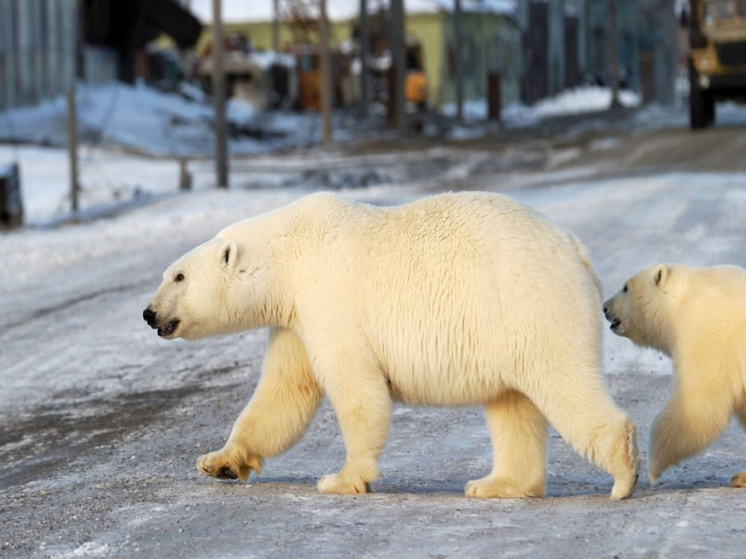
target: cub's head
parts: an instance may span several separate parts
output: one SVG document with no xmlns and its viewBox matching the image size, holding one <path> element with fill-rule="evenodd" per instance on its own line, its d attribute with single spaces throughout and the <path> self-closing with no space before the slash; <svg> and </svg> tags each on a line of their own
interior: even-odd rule
<svg viewBox="0 0 746 559">
<path fill-rule="evenodd" d="M 667 302 L 670 268 L 662 263 L 644 269 L 625 283 L 622 289 L 603 304 L 604 317 L 611 323 L 610 328 L 615 334 L 626 337 L 638 345 L 652 347 L 665 352 L 666 325 L 665 321 L 667 313 L 665 309 Z"/>
<path fill-rule="evenodd" d="M 231 310 L 227 302 L 228 291 L 237 273 L 238 248 L 234 240 L 215 238 L 189 252 L 170 265 L 163 274 L 163 280 L 152 300 L 143 313 L 144 320 L 162 337 L 168 339 L 178 338 L 193 339 L 209 336 L 234 332 L 237 328 L 230 322 Z"/>
</svg>

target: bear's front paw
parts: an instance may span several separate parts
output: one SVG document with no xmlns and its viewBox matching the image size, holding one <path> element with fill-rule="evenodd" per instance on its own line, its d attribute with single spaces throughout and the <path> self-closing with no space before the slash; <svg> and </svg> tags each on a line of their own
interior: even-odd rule
<svg viewBox="0 0 746 559">
<path fill-rule="evenodd" d="M 221 479 L 239 479 L 243 481 L 248 481 L 250 471 L 254 469 L 257 473 L 261 473 L 262 462 L 261 458 L 253 457 L 247 460 L 239 458 L 224 450 L 212 452 L 199 457 L 197 464 L 197 469 L 204 475 Z"/>
<path fill-rule="evenodd" d="M 341 473 L 339 474 L 332 474 L 324 476 L 317 484 L 318 489 L 321 493 L 328 494 L 364 494 L 370 492 L 370 485 L 361 476 L 352 476 Z"/>
<path fill-rule="evenodd" d="M 533 484 L 519 484 L 510 480 L 500 478 L 496 476 L 487 476 L 477 480 L 472 480 L 467 483 L 465 489 L 465 496 L 472 498 L 529 498 L 542 497 L 544 493 L 544 482 L 537 482 Z"/>
<path fill-rule="evenodd" d="M 735 488 L 746 488 L 746 472 L 741 472 L 736 474 L 732 477 L 730 485 Z"/>
</svg>

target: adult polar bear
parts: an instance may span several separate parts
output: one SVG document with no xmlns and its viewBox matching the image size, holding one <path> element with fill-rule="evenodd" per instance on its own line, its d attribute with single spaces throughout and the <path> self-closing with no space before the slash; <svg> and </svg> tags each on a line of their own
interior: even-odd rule
<svg viewBox="0 0 746 559">
<path fill-rule="evenodd" d="M 746 430 L 746 269 L 734 266 L 697 267 L 659 264 L 645 269 L 627 281 L 622 289 L 604 304 L 604 311 L 613 331 L 632 340 L 635 344 L 654 348 L 673 358 L 675 388 L 665 407 L 655 419 L 651 432 L 648 469 L 649 477 L 652 483 L 669 467 L 703 450 L 724 431 L 733 415 L 737 415 Z M 746 471 L 733 476 L 731 486 L 746 487 Z"/>
<path fill-rule="evenodd" d="M 584 248 L 574 236 L 508 197 L 484 193 L 447 194 L 426 198 L 402 207 L 380 208 L 354 203 L 332 194 L 318 193 L 264 215 L 236 223 L 171 264 L 143 317 L 162 337 L 191 339 L 269 326 L 271 333 L 261 378 L 250 402 L 239 416 L 224 448 L 199 458 L 198 469 L 207 476 L 247 479 L 250 470 L 260 471 L 265 458 L 283 453 L 302 436 L 326 393 L 335 409 L 346 448 L 346 461 L 340 473 L 323 477 L 317 486 L 323 493 L 364 493 L 379 475 L 377 465 L 389 431 L 392 399 L 412 404 L 457 406 L 484 404 L 494 449 L 494 469 L 489 476 L 467 483 L 466 494 L 473 497 L 533 497 L 544 495 L 547 421 L 579 452 L 614 476 L 613 500 L 628 497 L 636 485 L 638 459 L 633 424 L 608 396 L 600 374 L 601 334 L 601 291 Z"/>
</svg>

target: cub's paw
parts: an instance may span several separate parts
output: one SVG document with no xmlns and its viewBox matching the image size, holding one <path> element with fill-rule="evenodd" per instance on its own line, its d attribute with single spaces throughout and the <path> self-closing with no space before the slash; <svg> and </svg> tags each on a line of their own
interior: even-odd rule
<svg viewBox="0 0 746 559">
<path fill-rule="evenodd" d="M 531 485 L 520 485 L 515 482 L 497 477 L 487 476 L 477 480 L 472 480 L 467 483 L 465 487 L 465 495 L 470 498 L 530 498 L 542 497 L 544 493 L 544 482 L 538 483 Z"/>
<path fill-rule="evenodd" d="M 220 479 L 239 479 L 243 481 L 248 481 L 250 471 L 253 470 L 261 474 L 262 462 L 261 458 L 253 457 L 247 460 L 238 458 L 222 449 L 222 451 L 212 452 L 199 457 L 197 461 L 197 468 L 203 475 Z"/>
<path fill-rule="evenodd" d="M 370 485 L 362 477 L 346 475 L 342 473 L 326 475 L 320 480 L 317 485 L 319 491 L 324 494 L 364 494 L 370 492 Z"/>
<path fill-rule="evenodd" d="M 663 469 L 657 466 L 653 463 L 650 463 L 648 467 L 648 478 L 651 486 L 655 484 L 662 474 L 663 473 Z"/>
<path fill-rule="evenodd" d="M 732 477 L 730 485 L 735 488 L 746 488 L 746 472 L 741 472 L 736 474 Z"/>
</svg>

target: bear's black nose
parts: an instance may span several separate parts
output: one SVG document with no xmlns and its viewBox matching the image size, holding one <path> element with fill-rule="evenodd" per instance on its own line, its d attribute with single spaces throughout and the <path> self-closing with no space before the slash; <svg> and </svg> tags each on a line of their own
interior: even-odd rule
<svg viewBox="0 0 746 559">
<path fill-rule="evenodd" d="M 143 312 L 143 319 L 146 321 L 148 325 L 153 326 L 154 326 L 156 319 L 156 313 L 152 310 L 150 308 L 146 308 Z"/>
</svg>

